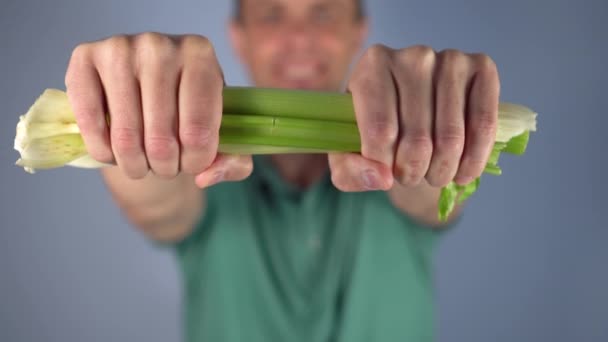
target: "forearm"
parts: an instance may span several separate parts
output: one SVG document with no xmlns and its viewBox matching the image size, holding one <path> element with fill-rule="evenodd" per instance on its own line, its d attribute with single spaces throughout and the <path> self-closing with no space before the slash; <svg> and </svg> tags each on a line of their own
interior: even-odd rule
<svg viewBox="0 0 608 342">
<path fill-rule="evenodd" d="M 193 177 L 182 173 L 172 179 L 162 179 L 150 173 L 144 178 L 139 180 L 128 179 L 117 167 L 107 167 L 101 171 L 104 180 L 109 189 L 112 196 L 123 213 L 132 224 L 151 239 L 162 241 L 174 241 L 182 239 L 190 232 L 196 221 L 202 214 L 204 206 L 204 197 L 200 189 L 196 187 Z"/>
<path fill-rule="evenodd" d="M 393 187 L 389 191 L 389 196 L 394 206 L 420 223 L 436 228 L 440 228 L 452 222 L 455 218 L 459 216 L 462 209 L 462 205 L 456 205 L 453 211 L 446 222 L 440 221 L 438 217 L 438 200 L 441 192 L 440 188 L 430 186 L 424 179 L 420 184 L 414 187 L 405 187 L 396 182 Z"/>
</svg>

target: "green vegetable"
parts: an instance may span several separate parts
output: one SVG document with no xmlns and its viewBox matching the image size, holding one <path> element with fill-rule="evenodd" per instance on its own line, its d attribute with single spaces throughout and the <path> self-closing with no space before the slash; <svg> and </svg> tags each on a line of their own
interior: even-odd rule
<svg viewBox="0 0 608 342">
<path fill-rule="evenodd" d="M 453 211 L 455 204 L 460 204 L 472 195 L 477 189 L 481 180 L 479 177 L 466 185 L 459 185 L 453 182 L 451 182 L 446 186 L 442 188 L 438 205 L 438 216 L 440 221 L 446 221 L 449 215 Z"/>
<path fill-rule="evenodd" d="M 355 118 L 352 97 L 348 94 L 310 91 L 243 87 L 226 87 L 223 92 L 223 114 L 221 123 L 219 152 L 223 153 L 254 154 L 303 153 L 359 152 L 361 143 Z M 107 166 L 92 159 L 88 154 L 65 92 L 55 89 L 47 89 L 20 119 L 17 127 L 14 147 L 22 157 L 15 163 L 31 173 L 38 169 L 48 169 L 67 165 L 86 168 L 95 168 Z M 536 130 L 536 113 L 523 106 L 502 102 L 499 107 L 498 125 L 494 148 L 484 171 L 498 176 L 502 172 L 497 164 L 501 153 L 520 155 L 525 152 L 529 138 L 529 132 Z M 462 202 L 478 189 L 479 178 L 464 186 L 451 183 L 442 189 L 438 205 L 438 217 L 443 221 L 447 220 L 455 205 Z"/>
</svg>

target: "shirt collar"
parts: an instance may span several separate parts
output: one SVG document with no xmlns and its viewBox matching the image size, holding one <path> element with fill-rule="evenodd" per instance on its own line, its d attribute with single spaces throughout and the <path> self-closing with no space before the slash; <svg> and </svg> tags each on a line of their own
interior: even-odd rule
<svg viewBox="0 0 608 342">
<path fill-rule="evenodd" d="M 259 186 L 269 188 L 274 194 L 290 197 L 294 197 L 298 198 L 310 193 L 315 193 L 322 189 L 324 189 L 331 185 L 331 178 L 328 169 L 322 179 L 305 189 L 300 188 L 297 186 L 284 180 L 270 159 L 270 156 L 266 155 L 253 155 L 254 168 L 252 176 Z"/>
</svg>

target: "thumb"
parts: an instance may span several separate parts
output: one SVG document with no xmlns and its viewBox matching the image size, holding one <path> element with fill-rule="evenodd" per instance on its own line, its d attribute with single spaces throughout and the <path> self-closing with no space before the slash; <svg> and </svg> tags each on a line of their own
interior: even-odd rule
<svg viewBox="0 0 608 342">
<path fill-rule="evenodd" d="M 238 181 L 246 179 L 253 172 L 253 163 L 251 155 L 238 155 L 218 154 L 212 164 L 204 171 L 195 177 L 195 182 L 198 187 L 202 188 L 206 188 L 221 182 L 228 181 Z"/>
</svg>

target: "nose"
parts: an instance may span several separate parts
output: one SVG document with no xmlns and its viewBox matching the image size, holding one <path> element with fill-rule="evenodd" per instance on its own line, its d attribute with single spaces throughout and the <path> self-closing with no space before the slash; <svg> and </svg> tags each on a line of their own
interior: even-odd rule
<svg viewBox="0 0 608 342">
<path fill-rule="evenodd" d="M 298 51 L 304 51 L 312 49 L 317 38 L 313 25 L 302 20 L 294 21 L 285 26 L 284 38 L 287 46 L 291 49 Z"/>
</svg>

